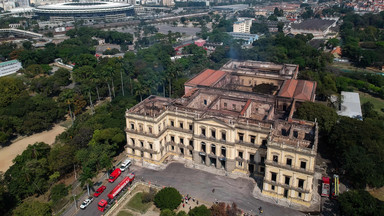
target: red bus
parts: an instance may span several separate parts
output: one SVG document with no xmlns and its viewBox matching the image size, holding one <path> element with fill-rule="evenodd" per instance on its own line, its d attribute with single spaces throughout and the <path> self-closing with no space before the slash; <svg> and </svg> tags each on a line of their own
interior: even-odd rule
<svg viewBox="0 0 384 216">
<path fill-rule="evenodd" d="M 116 168 L 110 175 L 108 181 L 112 183 L 120 176 L 121 172 L 122 171 L 118 168 Z"/>
<path fill-rule="evenodd" d="M 136 174 L 132 173 L 128 175 L 108 194 L 108 198 L 110 199 L 114 199 L 124 188 L 134 180 Z"/>
</svg>

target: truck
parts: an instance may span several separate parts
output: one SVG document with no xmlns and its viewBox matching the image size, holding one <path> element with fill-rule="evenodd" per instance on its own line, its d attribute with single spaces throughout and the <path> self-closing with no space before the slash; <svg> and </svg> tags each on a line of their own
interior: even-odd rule
<svg viewBox="0 0 384 216">
<path fill-rule="evenodd" d="M 329 197 L 330 191 L 330 178 L 328 177 L 322 177 L 322 189 L 321 196 L 325 197 Z"/>
<path fill-rule="evenodd" d="M 108 203 L 107 202 L 107 201 L 103 199 L 102 198 L 98 204 L 98 210 L 102 212 L 104 212 L 106 208 Z"/>
<path fill-rule="evenodd" d="M 108 180 L 111 184 L 112 183 L 121 175 L 121 170 L 118 168 L 116 168 L 110 175 Z"/>
<path fill-rule="evenodd" d="M 339 185 L 340 183 L 339 176 L 335 174 L 333 175 L 332 184 L 332 189 L 331 198 L 336 199 L 339 195 L 340 191 L 339 193 Z"/>
<path fill-rule="evenodd" d="M 112 200 L 113 199 L 128 185 L 132 183 L 135 177 L 135 174 L 133 173 L 129 174 L 108 194 L 108 198 Z"/>
</svg>

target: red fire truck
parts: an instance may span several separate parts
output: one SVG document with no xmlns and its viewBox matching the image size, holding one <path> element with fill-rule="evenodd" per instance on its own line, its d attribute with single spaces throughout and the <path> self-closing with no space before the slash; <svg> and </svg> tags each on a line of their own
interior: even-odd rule
<svg viewBox="0 0 384 216">
<path fill-rule="evenodd" d="M 339 187 L 340 183 L 339 176 L 335 174 L 333 175 L 332 184 L 332 189 L 331 198 L 336 199 L 339 195 L 340 191 L 339 193 Z"/>
<path fill-rule="evenodd" d="M 114 199 L 127 185 L 132 183 L 135 177 L 135 175 L 136 174 L 132 173 L 128 175 L 108 194 L 108 198 L 110 199 Z"/>
<path fill-rule="evenodd" d="M 98 204 L 98 210 L 102 212 L 104 212 L 105 209 L 107 205 L 108 204 L 106 200 L 102 199 Z"/>
<path fill-rule="evenodd" d="M 98 210 L 102 212 L 104 212 L 108 205 L 108 203 L 111 203 L 116 196 L 125 188 L 130 184 L 132 183 L 135 177 L 135 174 L 133 173 L 129 174 L 107 195 L 109 199 L 107 201 L 103 199 L 98 203 Z"/>
<path fill-rule="evenodd" d="M 120 176 L 121 172 L 122 171 L 118 168 L 116 168 L 110 175 L 108 181 L 112 183 Z"/>
<path fill-rule="evenodd" d="M 329 197 L 330 191 L 330 178 L 328 177 L 322 177 L 322 191 L 321 196 L 325 197 Z"/>
</svg>

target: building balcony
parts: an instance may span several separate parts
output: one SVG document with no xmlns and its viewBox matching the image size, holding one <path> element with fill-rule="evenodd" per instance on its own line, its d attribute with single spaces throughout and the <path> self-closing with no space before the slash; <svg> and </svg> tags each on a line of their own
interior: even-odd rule
<svg viewBox="0 0 384 216">
<path fill-rule="evenodd" d="M 303 169 L 299 167 L 286 165 L 287 164 L 283 164 L 269 160 L 267 160 L 266 159 L 265 164 L 270 166 L 277 167 L 298 172 L 310 175 L 314 175 L 314 171 L 310 171 L 306 169 Z"/>
<path fill-rule="evenodd" d="M 155 134 L 151 133 L 135 129 L 133 129 L 125 128 L 125 132 L 132 133 L 145 136 L 148 137 L 152 137 L 154 138 L 159 137 Z"/>
</svg>

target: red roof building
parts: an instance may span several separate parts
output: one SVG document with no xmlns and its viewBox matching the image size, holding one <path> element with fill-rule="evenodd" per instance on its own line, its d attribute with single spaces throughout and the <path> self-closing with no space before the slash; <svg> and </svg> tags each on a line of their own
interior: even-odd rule
<svg viewBox="0 0 384 216">
<path fill-rule="evenodd" d="M 290 79 L 292 80 L 285 80 L 283 84 L 279 93 L 278 96 L 282 97 L 295 99 L 301 101 L 315 101 L 316 82 L 312 81 Z"/>
</svg>

